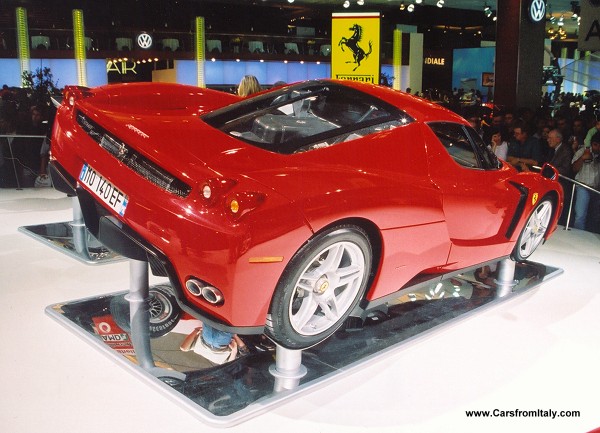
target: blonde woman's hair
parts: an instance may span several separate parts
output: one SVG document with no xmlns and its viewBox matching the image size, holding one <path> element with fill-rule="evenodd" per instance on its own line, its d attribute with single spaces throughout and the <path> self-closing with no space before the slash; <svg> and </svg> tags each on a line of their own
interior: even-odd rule
<svg viewBox="0 0 600 433">
<path fill-rule="evenodd" d="M 242 78 L 239 84 L 237 92 L 239 96 L 245 97 L 258 92 L 262 90 L 258 81 L 256 77 L 252 75 L 247 75 Z"/>
</svg>

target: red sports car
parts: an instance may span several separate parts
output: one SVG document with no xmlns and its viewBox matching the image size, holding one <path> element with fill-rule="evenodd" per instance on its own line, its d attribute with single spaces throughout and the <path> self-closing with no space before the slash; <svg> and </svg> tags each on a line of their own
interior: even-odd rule
<svg viewBox="0 0 600 433">
<path fill-rule="evenodd" d="M 564 198 L 554 168 L 545 166 L 541 174 L 521 173 L 496 158 L 465 120 L 440 106 L 392 89 L 346 81 L 321 80 L 288 85 L 244 99 L 222 92 L 181 85 L 152 83 L 113 85 L 91 89 L 68 86 L 55 121 L 52 146 L 52 177 L 56 189 L 78 195 L 87 227 L 104 245 L 129 258 L 149 261 L 153 274 L 168 276 L 181 308 L 220 329 L 238 333 L 266 333 L 277 343 L 288 348 L 307 348 L 330 336 L 350 314 L 358 314 L 398 296 L 399 291 L 424 278 L 431 278 L 505 257 L 524 261 L 555 229 Z"/>
</svg>

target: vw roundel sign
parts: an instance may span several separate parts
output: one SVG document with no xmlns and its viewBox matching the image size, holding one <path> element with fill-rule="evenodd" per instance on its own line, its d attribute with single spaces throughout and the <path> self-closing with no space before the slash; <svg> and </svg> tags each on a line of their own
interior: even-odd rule
<svg viewBox="0 0 600 433">
<path fill-rule="evenodd" d="M 538 23 L 545 20 L 546 10 L 546 5 L 545 0 L 530 0 L 528 10 L 528 15 L 530 20 L 534 23 Z"/>
<path fill-rule="evenodd" d="M 138 46 L 142 49 L 149 49 L 151 48 L 153 43 L 152 36 L 146 32 L 142 32 L 137 36 L 136 41 Z"/>
</svg>

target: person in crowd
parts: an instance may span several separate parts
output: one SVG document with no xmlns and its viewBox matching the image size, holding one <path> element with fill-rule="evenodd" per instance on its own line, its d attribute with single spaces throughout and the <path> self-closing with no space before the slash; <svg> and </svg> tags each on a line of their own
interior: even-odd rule
<svg viewBox="0 0 600 433">
<path fill-rule="evenodd" d="M 533 137 L 527 124 L 518 121 L 513 128 L 514 139 L 509 144 L 507 159 L 508 162 L 520 171 L 530 171 L 531 166 L 539 166 L 542 159 L 542 151 L 539 141 Z"/>
<path fill-rule="evenodd" d="M 533 110 L 529 108 L 525 107 L 518 109 L 518 119 L 526 124 L 531 128 L 535 125 L 535 114 Z M 532 132 L 532 136 L 534 134 L 535 130 Z"/>
<path fill-rule="evenodd" d="M 537 116 L 534 121 L 535 127 L 535 133 L 532 135 L 535 137 L 539 140 L 541 140 L 543 135 L 543 132 L 545 128 L 549 128 L 548 123 L 546 118 L 542 116 Z"/>
<path fill-rule="evenodd" d="M 258 92 L 262 90 L 258 80 L 255 76 L 251 75 L 245 75 L 241 80 L 238 86 L 237 94 L 242 97 L 246 97 Z"/>
<path fill-rule="evenodd" d="M 467 120 L 471 126 L 477 133 L 482 139 L 484 135 L 484 131 L 482 127 L 482 120 L 479 114 L 475 112 L 473 112 L 468 116 Z"/>
<path fill-rule="evenodd" d="M 592 188 L 598 189 L 600 182 L 600 132 L 596 132 L 590 139 L 590 146 L 585 146 L 579 149 L 572 158 L 572 169 L 576 174 L 574 179 Z M 587 221 L 589 214 L 590 203 L 597 200 L 596 194 L 583 187 L 578 185 L 575 190 L 574 223 L 574 228 L 585 230 Z"/>
<path fill-rule="evenodd" d="M 37 106 L 33 106 L 29 111 L 29 115 L 27 119 L 23 119 L 20 125 L 17 125 L 17 134 L 27 136 L 18 138 L 18 143 L 15 147 L 15 156 L 22 167 L 22 171 L 21 186 L 33 186 L 37 177 L 39 176 L 38 170 L 43 166 L 42 159 L 42 153 L 47 154 L 48 150 L 42 151 L 42 146 L 45 140 L 40 137 L 47 137 L 48 133 L 48 124 L 45 118 L 43 110 Z M 32 136 L 37 136 L 37 138 L 31 137 Z"/>
<path fill-rule="evenodd" d="M 551 159 L 553 155 L 553 151 L 550 147 L 548 137 L 551 130 L 550 126 L 545 126 L 542 130 L 539 140 L 542 151 L 542 155 L 543 155 L 541 163 L 547 162 Z"/>
<path fill-rule="evenodd" d="M 8 85 L 4 84 L 2 87 L 2 90 L 0 90 L 0 100 L 5 101 L 3 100 L 8 100 L 12 98 L 12 93 L 9 88 Z"/>
<path fill-rule="evenodd" d="M 572 125 L 572 135 L 568 138 L 568 142 L 569 142 L 572 148 L 573 152 L 575 152 L 584 145 L 584 140 L 586 136 L 586 132 L 584 121 L 581 117 L 577 117 L 573 120 Z"/>
<path fill-rule="evenodd" d="M 542 164 L 550 159 L 552 152 L 548 144 L 548 134 L 551 129 L 546 118 L 539 113 L 533 120 L 531 123 L 535 125 L 534 130 L 533 137 L 539 141 L 542 154 L 542 158 L 540 162 Z"/>
<path fill-rule="evenodd" d="M 513 130 L 514 124 L 517 119 L 516 120 L 515 112 L 509 109 L 504 111 L 503 119 L 504 123 L 504 126 L 507 131 L 509 135 L 509 136 L 513 134 Z"/>
<path fill-rule="evenodd" d="M 591 139 L 596 133 L 600 131 L 600 121 L 596 121 L 595 125 L 589 129 L 584 139 L 584 145 L 590 147 L 591 143 Z"/>
<path fill-rule="evenodd" d="M 548 162 L 556 168 L 560 175 L 570 178 L 573 177 L 571 161 L 572 161 L 573 153 L 570 145 L 563 142 L 563 138 L 561 132 L 557 129 L 553 129 L 548 134 L 548 144 L 550 151 L 548 158 Z M 568 213 L 568 204 L 571 200 L 572 190 L 571 183 L 563 178 L 559 178 L 559 181 L 563 187 L 564 195 L 564 201 L 566 204 L 559 219 L 559 224 L 566 225 L 566 221 Z"/>
<path fill-rule="evenodd" d="M 572 167 L 571 165 L 573 154 L 569 145 L 563 143 L 563 137 L 561 133 L 558 129 L 553 129 L 548 134 L 548 144 L 551 150 L 548 160 L 548 162 L 556 168 L 562 176 L 572 177 Z"/>
<path fill-rule="evenodd" d="M 555 120 L 556 128 L 560 131 L 562 136 L 567 138 L 572 136 L 571 126 L 568 120 L 565 116 L 561 114 L 557 114 L 556 116 L 555 114 Z"/>
<path fill-rule="evenodd" d="M 494 127 L 495 128 L 500 129 L 504 127 L 504 114 L 500 111 L 495 111 L 492 116 L 491 119 L 490 126 Z"/>
<path fill-rule="evenodd" d="M 503 130 L 494 127 L 490 127 L 488 133 L 490 137 L 491 144 L 490 145 L 491 149 L 495 155 L 499 158 L 503 160 L 507 160 L 508 146 L 508 141 L 506 135 L 507 134 L 503 134 Z"/>
</svg>

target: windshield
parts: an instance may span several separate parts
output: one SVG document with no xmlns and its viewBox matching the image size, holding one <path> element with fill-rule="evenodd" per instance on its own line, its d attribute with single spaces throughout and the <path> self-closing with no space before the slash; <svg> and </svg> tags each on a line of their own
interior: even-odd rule
<svg viewBox="0 0 600 433">
<path fill-rule="evenodd" d="M 202 120 L 224 132 L 247 142 L 270 151 L 286 154 L 318 149 L 404 125 L 413 121 L 408 115 L 397 108 L 365 93 L 340 84 L 328 82 L 310 82 L 284 88 L 244 100 L 202 116 Z"/>
</svg>

